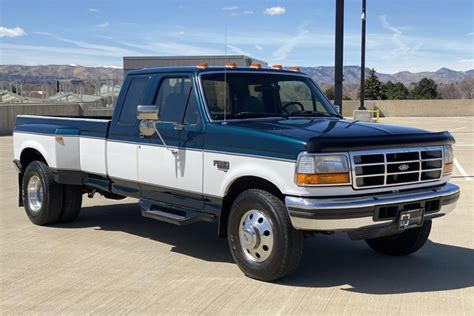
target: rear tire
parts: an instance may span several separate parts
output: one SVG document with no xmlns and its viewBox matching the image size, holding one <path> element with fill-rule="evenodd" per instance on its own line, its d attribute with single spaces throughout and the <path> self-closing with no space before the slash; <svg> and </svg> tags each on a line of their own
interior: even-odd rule
<svg viewBox="0 0 474 316">
<path fill-rule="evenodd" d="M 294 229 L 292 225 L 284 203 L 271 193 L 257 189 L 250 189 L 240 194 L 234 201 L 230 211 L 228 222 L 228 240 L 230 251 L 235 261 L 244 274 L 252 278 L 264 281 L 273 281 L 281 278 L 291 273 L 297 268 L 303 252 L 303 233 Z"/>
<path fill-rule="evenodd" d="M 423 226 L 416 228 L 409 229 L 396 236 L 384 237 L 369 239 L 366 240 L 367 244 L 374 250 L 380 253 L 393 256 L 404 256 L 415 252 L 421 248 L 426 242 L 429 236 L 431 229 L 432 223 L 431 219 L 423 222 Z"/>
<path fill-rule="evenodd" d="M 54 177 L 50 169 L 45 163 L 38 161 L 34 161 L 28 165 L 24 173 L 22 189 L 22 195 L 25 210 L 31 222 L 37 225 L 46 225 L 55 223 L 59 218 L 63 203 L 63 186 L 54 181 Z"/>
<path fill-rule="evenodd" d="M 59 219 L 59 223 L 68 223 L 72 222 L 79 216 L 82 204 L 82 196 L 83 194 L 82 187 L 77 185 L 64 185 L 63 202 L 61 213 Z"/>
</svg>

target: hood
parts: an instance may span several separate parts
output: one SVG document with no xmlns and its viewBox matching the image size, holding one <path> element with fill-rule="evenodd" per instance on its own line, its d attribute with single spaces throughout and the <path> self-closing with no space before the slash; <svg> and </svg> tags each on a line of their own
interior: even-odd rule
<svg viewBox="0 0 474 316">
<path fill-rule="evenodd" d="M 424 130 L 402 126 L 356 121 L 324 117 L 326 118 L 297 118 L 273 120 L 255 120 L 237 121 L 229 122 L 229 125 L 233 126 L 295 139 L 305 142 L 305 150 L 309 152 L 323 152 L 357 150 L 363 150 L 377 148 L 388 148 L 408 146 L 419 146 L 440 145 L 454 142 L 453 138 L 448 132 L 432 133 Z"/>
</svg>

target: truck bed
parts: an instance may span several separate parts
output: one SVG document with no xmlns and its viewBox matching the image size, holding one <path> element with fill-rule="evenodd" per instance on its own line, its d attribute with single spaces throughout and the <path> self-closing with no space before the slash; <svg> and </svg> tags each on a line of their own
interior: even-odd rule
<svg viewBox="0 0 474 316">
<path fill-rule="evenodd" d="M 104 176 L 107 174 L 106 153 L 106 141 L 111 120 L 100 118 L 81 118 L 65 117 L 18 115 L 16 121 L 16 126 L 14 131 L 15 159 L 20 160 L 23 150 L 29 148 L 37 151 L 43 154 L 50 168 L 55 169 L 63 169 L 67 170 L 88 172 Z"/>
</svg>

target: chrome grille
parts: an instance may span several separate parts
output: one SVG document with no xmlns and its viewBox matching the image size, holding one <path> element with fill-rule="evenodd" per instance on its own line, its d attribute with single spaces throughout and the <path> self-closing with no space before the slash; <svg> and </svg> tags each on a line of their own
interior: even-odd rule
<svg viewBox="0 0 474 316">
<path fill-rule="evenodd" d="M 443 171 L 444 152 L 442 146 L 434 147 L 406 148 L 401 149 L 379 150 L 356 152 L 351 152 L 352 174 L 354 188 L 359 189 L 371 188 L 409 184 L 423 182 L 435 181 L 441 179 Z"/>
</svg>

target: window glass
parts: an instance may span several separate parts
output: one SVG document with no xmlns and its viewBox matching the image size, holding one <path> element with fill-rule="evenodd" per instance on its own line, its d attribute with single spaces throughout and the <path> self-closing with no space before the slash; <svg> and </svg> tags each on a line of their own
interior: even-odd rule
<svg viewBox="0 0 474 316">
<path fill-rule="evenodd" d="M 172 78 L 166 78 L 161 81 L 160 87 L 156 98 L 155 103 L 159 108 L 160 119 L 161 121 L 182 123 L 186 104 L 191 88 L 191 79 L 187 77 L 174 77 Z"/>
<path fill-rule="evenodd" d="M 138 77 L 131 80 L 129 87 L 127 91 L 120 115 L 118 121 L 120 123 L 133 125 L 136 121 L 137 111 L 137 107 L 142 101 L 145 89 L 148 81 L 148 77 Z"/>
<path fill-rule="evenodd" d="M 186 108 L 186 110 L 183 123 L 185 125 L 196 125 L 200 123 L 199 117 L 197 100 L 194 92 L 191 88 L 190 94 Z"/>
<path fill-rule="evenodd" d="M 237 73 L 217 74 L 202 74 L 202 82 L 206 103 L 212 118 L 216 120 L 224 120 L 224 106 L 226 106 L 226 119 L 232 119 L 277 116 L 286 116 L 295 113 L 306 114 L 316 112 L 321 115 L 332 115 L 336 114 L 331 104 L 322 94 L 315 84 L 308 77 L 282 74 Z"/>
</svg>

